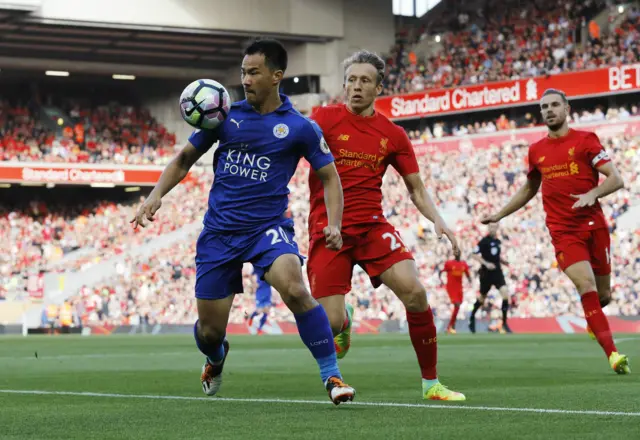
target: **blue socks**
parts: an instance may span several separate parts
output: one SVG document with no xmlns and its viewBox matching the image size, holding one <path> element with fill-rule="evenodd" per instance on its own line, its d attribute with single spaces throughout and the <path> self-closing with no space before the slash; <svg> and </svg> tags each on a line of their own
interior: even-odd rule
<svg viewBox="0 0 640 440">
<path fill-rule="evenodd" d="M 333 376 L 342 378 L 338 366 L 332 332 L 328 318 L 325 311 L 321 305 L 317 305 L 316 307 L 302 314 L 294 315 L 297 323 L 299 334 L 304 344 L 308 347 L 316 361 L 320 369 L 320 374 L 324 384 L 328 378 Z"/>
<path fill-rule="evenodd" d="M 199 338 L 197 329 L 198 327 L 198 320 L 194 325 L 194 337 L 198 348 L 208 359 L 211 364 L 215 364 L 219 363 L 223 360 L 225 355 L 225 351 L 221 342 L 219 345 L 210 345 L 203 341 Z"/>
<path fill-rule="evenodd" d="M 261 330 L 265 324 L 268 318 L 267 313 L 263 313 L 263 314 L 261 318 L 259 323 L 258 330 Z"/>
</svg>

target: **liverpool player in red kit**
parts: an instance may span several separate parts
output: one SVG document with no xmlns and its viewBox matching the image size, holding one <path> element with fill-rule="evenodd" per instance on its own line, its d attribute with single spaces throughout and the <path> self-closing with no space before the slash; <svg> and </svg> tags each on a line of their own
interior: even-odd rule
<svg viewBox="0 0 640 440">
<path fill-rule="evenodd" d="M 453 307 L 451 318 L 447 328 L 447 333 L 456 334 L 455 327 L 458 313 L 463 300 L 463 282 L 462 278 L 465 274 L 467 279 L 471 284 L 471 278 L 469 272 L 469 267 L 466 262 L 460 260 L 460 256 L 456 255 L 454 260 L 449 260 L 445 263 L 443 271 L 439 274 L 447 273 L 447 278 L 446 289 Z"/>
<path fill-rule="evenodd" d="M 569 129 L 567 119 L 570 109 L 566 96 L 562 91 L 550 89 L 544 93 L 540 104 L 542 115 L 548 128 L 548 136 L 530 146 L 528 159 L 529 167 L 526 183 L 499 213 L 482 218 L 482 224 L 495 223 L 523 207 L 537 192 L 541 185 L 543 205 L 547 215 L 546 222 L 555 249 L 558 265 L 575 285 L 580 295 L 587 323 L 599 343 L 604 350 L 614 371 L 619 374 L 630 374 L 628 357 L 617 352 L 607 319 L 601 309 L 610 299 L 611 292 L 610 279 L 610 238 L 606 222 L 598 200 L 624 187 L 622 178 L 594 133 Z M 607 178 L 598 186 L 599 173 Z"/>
<path fill-rule="evenodd" d="M 312 294 L 324 307 L 331 323 L 339 359 L 344 357 L 350 346 L 350 335 L 353 309 L 345 304 L 345 295 L 350 291 L 353 266 L 357 264 L 366 271 L 375 287 L 384 284 L 392 290 L 405 305 L 410 338 L 417 356 L 422 375 L 423 398 L 435 400 L 465 400 L 465 395 L 450 390 L 439 383 L 436 372 L 437 356 L 437 343 L 436 330 L 425 290 L 420 281 L 414 260 L 398 232 L 383 216 L 381 184 L 387 167 L 391 165 L 402 175 L 412 201 L 421 213 L 435 225 L 437 237 L 448 236 L 457 255 L 458 251 L 456 239 L 439 214 L 423 184 L 413 148 L 404 130 L 374 110 L 374 100 L 381 92 L 385 66 L 384 62 L 378 55 L 362 50 L 345 61 L 345 89 L 347 96 L 347 104 L 323 107 L 313 113 L 312 117 L 319 125 L 334 156 L 344 192 L 344 210 L 342 228 L 343 246 L 339 251 L 327 249 L 322 231 L 327 224 L 326 210 L 323 205 L 324 195 L 321 182 L 311 173 L 309 179 L 311 198 L 309 225 L 310 246 L 307 267 Z"/>
</svg>

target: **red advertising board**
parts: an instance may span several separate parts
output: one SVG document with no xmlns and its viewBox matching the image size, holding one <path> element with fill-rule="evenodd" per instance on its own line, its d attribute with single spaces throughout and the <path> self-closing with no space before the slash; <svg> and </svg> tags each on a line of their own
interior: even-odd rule
<svg viewBox="0 0 640 440">
<path fill-rule="evenodd" d="M 155 185 L 162 171 L 163 167 L 140 167 L 126 166 L 120 167 L 116 165 L 107 166 L 76 164 L 57 164 L 35 163 L 26 164 L 10 163 L 0 163 L 0 182 L 9 183 L 52 184 L 72 184 L 89 185 L 93 184 L 108 185 L 140 185 L 144 186 Z"/>
<path fill-rule="evenodd" d="M 402 119 L 417 118 L 461 112 L 530 104 L 535 104 L 547 88 L 561 89 L 570 97 L 588 97 L 606 94 L 623 93 L 640 90 L 640 64 L 635 64 L 539 77 L 458 87 L 449 89 L 432 89 L 417 93 L 382 97 L 376 100 L 376 110 L 391 119 Z"/>
</svg>

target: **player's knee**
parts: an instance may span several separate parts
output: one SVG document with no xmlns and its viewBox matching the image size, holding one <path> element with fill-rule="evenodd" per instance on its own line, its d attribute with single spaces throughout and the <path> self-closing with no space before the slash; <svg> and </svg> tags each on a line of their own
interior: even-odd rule
<svg viewBox="0 0 640 440">
<path fill-rule="evenodd" d="M 225 334 L 225 328 L 221 329 L 213 323 L 209 322 L 209 323 L 201 321 L 199 323 L 198 336 L 207 344 L 215 345 L 220 343 L 223 341 Z"/>
<path fill-rule="evenodd" d="M 311 296 L 305 285 L 301 282 L 289 282 L 283 292 L 281 292 L 282 299 L 283 301 L 293 313 L 300 313 L 311 309 L 315 306 L 316 302 Z"/>
<path fill-rule="evenodd" d="M 608 305 L 611 301 L 611 291 L 610 287 L 606 287 L 608 288 L 603 288 L 599 289 L 598 294 L 600 302 L 601 307 L 604 307 Z"/>
<path fill-rule="evenodd" d="M 417 285 L 407 292 L 399 296 L 404 305 L 407 311 L 414 312 L 421 312 L 427 310 L 428 306 L 426 291 L 423 286 Z"/>
<path fill-rule="evenodd" d="M 332 311 L 325 309 L 330 325 L 333 335 L 336 336 L 341 333 L 345 321 L 345 317 L 344 313 L 340 313 L 335 311 Z"/>
<path fill-rule="evenodd" d="M 582 275 L 574 278 L 574 283 L 580 295 L 590 292 L 597 291 L 595 280 L 591 276 L 587 275 Z"/>
</svg>

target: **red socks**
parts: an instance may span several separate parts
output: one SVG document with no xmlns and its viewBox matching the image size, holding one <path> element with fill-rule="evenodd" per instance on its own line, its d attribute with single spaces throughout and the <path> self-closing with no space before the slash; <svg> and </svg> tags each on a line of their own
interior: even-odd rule
<svg viewBox="0 0 640 440">
<path fill-rule="evenodd" d="M 597 292 L 593 291 L 586 293 L 581 296 L 581 300 L 583 307 L 587 323 L 595 335 L 598 342 L 605 351 L 607 358 L 611 355 L 612 352 L 617 351 L 615 346 L 606 315 L 604 315 Z"/>
<path fill-rule="evenodd" d="M 454 304 L 454 308 L 448 326 L 449 329 L 454 328 L 455 328 L 455 325 L 457 318 L 458 313 L 460 308 L 460 304 Z"/>
<path fill-rule="evenodd" d="M 437 345 L 436 328 L 434 324 L 431 308 L 429 307 L 425 312 L 411 312 L 407 311 L 407 319 L 410 338 L 417 356 L 423 379 L 432 380 L 437 379 L 436 367 L 437 363 Z"/>
</svg>

